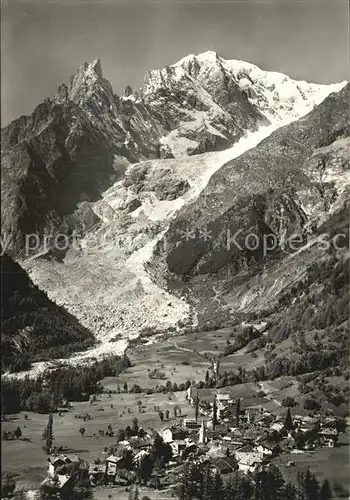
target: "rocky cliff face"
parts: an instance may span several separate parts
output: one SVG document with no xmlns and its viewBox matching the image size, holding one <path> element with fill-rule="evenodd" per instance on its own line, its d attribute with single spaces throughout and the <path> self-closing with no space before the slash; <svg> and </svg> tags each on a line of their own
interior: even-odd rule
<svg viewBox="0 0 350 500">
<path fill-rule="evenodd" d="M 82 350 L 94 344 L 93 334 L 79 323 L 73 316 L 50 300 L 44 292 L 35 286 L 23 268 L 7 255 L 1 256 L 1 325 L 2 329 L 1 342 L 1 357 L 3 369 L 11 368 L 17 371 L 28 368 L 31 361 L 35 359 L 64 357 L 76 350 Z"/>
<path fill-rule="evenodd" d="M 43 245 L 45 231 L 60 232 L 70 237 L 74 230 L 80 232 L 100 223 L 99 218 L 86 211 L 86 203 L 82 208 L 80 203 L 94 201 L 123 174 L 125 162 L 130 163 L 151 158 L 170 158 L 226 149 L 250 131 L 254 131 L 261 125 L 276 121 L 282 123 L 305 112 L 323 99 L 331 89 L 327 86 L 296 82 L 284 75 L 263 71 L 253 65 L 239 61 L 226 61 L 214 53 L 210 52 L 195 56 L 189 56 L 175 64 L 160 70 L 149 71 L 144 86 L 136 93 L 128 86 L 123 97 L 115 95 L 110 84 L 103 76 L 100 61 L 83 64 L 68 84 L 61 85 L 56 94 L 39 105 L 30 117 L 23 116 L 2 130 L 2 234 L 7 250 L 15 254 L 22 254 L 26 234 L 37 233 Z M 184 192 L 188 187 L 185 181 L 174 188 L 176 192 Z M 175 196 L 174 192 L 163 195 L 168 199 Z M 158 183 L 158 194 L 163 186 Z"/>
</svg>

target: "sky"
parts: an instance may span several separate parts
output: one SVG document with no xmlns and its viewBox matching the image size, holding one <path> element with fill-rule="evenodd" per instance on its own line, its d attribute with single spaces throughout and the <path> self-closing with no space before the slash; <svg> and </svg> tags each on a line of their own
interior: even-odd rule
<svg viewBox="0 0 350 500">
<path fill-rule="evenodd" d="M 293 78 L 322 83 L 338 82 L 348 79 L 348 0 L 1 0 L 1 121 L 3 126 L 22 114 L 30 114 L 43 99 L 55 93 L 58 86 L 70 78 L 84 62 L 100 58 L 104 75 L 111 83 L 116 93 L 122 93 L 127 84 L 139 89 L 147 69 L 159 68 L 175 62 L 188 54 L 214 50 L 224 58 L 247 60 L 265 69 L 284 72 Z"/>
</svg>

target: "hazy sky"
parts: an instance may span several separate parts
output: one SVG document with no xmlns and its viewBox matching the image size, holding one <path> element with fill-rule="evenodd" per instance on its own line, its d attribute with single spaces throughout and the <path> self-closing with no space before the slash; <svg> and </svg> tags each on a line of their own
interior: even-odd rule
<svg viewBox="0 0 350 500">
<path fill-rule="evenodd" d="M 215 50 L 224 57 L 247 60 L 267 69 L 284 72 L 295 78 L 324 83 L 340 81 L 348 78 L 348 0 L 112 0 L 3 0 L 2 14 L 1 99 L 3 125 L 22 114 L 28 114 L 47 96 L 52 95 L 60 84 L 68 80 L 82 63 L 100 57 L 104 75 L 111 82 L 116 93 L 122 92 L 128 83 L 137 88 L 142 84 L 145 70 L 173 63 L 187 54 Z"/>
</svg>

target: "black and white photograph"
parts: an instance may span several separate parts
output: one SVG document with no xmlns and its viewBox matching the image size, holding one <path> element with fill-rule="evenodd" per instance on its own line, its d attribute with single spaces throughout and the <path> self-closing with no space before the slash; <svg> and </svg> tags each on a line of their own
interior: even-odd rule
<svg viewBox="0 0 350 500">
<path fill-rule="evenodd" d="M 349 396 L 349 219 L 350 197 L 349 70 L 349 3 L 345 0 L 1 0 L 1 500 L 349 500 L 350 415 Z"/>
</svg>

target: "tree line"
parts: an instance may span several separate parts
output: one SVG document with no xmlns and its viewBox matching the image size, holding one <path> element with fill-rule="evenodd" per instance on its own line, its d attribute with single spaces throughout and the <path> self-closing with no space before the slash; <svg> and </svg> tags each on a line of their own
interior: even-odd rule
<svg viewBox="0 0 350 500">
<path fill-rule="evenodd" d="M 218 471 L 209 464 L 201 465 L 193 463 L 187 463 L 179 485 L 179 500 L 186 500 L 331 500 L 332 492 L 327 479 L 320 485 L 315 475 L 310 472 L 309 468 L 304 472 L 299 472 L 296 485 L 285 481 L 279 468 L 273 465 L 256 472 L 247 474 L 237 473 L 224 480 Z"/>
<path fill-rule="evenodd" d="M 112 356 L 95 362 L 89 366 L 68 366 L 47 371 L 42 375 L 35 379 L 27 377 L 23 379 L 3 379 L 1 386 L 1 395 L 2 413 L 5 414 L 17 413 L 23 410 L 45 413 L 56 411 L 63 400 L 76 401 L 89 400 L 90 395 L 102 392 L 103 388 L 99 382 L 105 377 L 110 376 L 117 376 L 131 366 L 129 358 L 125 355 L 121 357 L 117 356 Z"/>
</svg>

